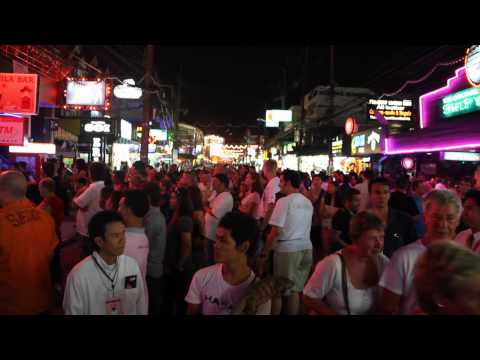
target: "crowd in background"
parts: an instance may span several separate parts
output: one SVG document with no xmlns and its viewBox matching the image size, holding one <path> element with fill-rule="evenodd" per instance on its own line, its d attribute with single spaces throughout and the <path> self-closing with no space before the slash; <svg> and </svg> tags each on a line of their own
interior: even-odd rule
<svg viewBox="0 0 480 360">
<path fill-rule="evenodd" d="M 76 160 L 70 170 L 60 160 L 50 159 L 42 164 L 42 176 L 37 180 L 23 162 L 0 174 L 0 294 L 0 314 L 49 314 L 57 304 L 64 314 L 142 314 L 165 315 L 203 314 L 221 315 L 228 314 L 389 314 L 444 313 L 449 314 L 480 313 L 480 166 L 473 175 L 458 180 L 384 173 L 381 178 L 368 169 L 359 173 L 306 173 L 278 169 L 275 161 L 268 159 L 259 173 L 254 167 L 221 165 L 184 171 L 173 165 L 148 166 L 139 161 L 111 172 L 103 163 Z M 72 243 L 80 244 L 81 252 L 77 264 L 67 273 L 63 273 L 60 264 L 63 250 Z M 75 223 L 75 235 L 67 240 L 62 232 L 62 225 L 70 219 Z"/>
</svg>

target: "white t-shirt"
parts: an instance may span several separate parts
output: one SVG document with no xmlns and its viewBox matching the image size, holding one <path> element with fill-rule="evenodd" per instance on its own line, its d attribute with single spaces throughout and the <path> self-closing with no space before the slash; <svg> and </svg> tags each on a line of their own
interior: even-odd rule
<svg viewBox="0 0 480 360">
<path fill-rule="evenodd" d="M 105 186 L 103 181 L 98 181 L 90 184 L 88 188 L 78 197 L 73 200 L 75 204 L 81 208 L 87 207 L 87 211 L 77 210 L 76 222 L 77 232 L 84 236 L 88 236 L 88 224 L 92 217 L 103 209 L 100 206 L 101 191 Z"/>
<path fill-rule="evenodd" d="M 149 249 L 149 242 L 145 232 L 145 228 L 126 228 L 126 234 L 125 232 L 126 241 L 125 245 L 124 254 L 136 260 L 138 264 L 142 274 L 143 278 L 146 279 L 148 259 Z"/>
<path fill-rule="evenodd" d="M 314 299 L 319 299 L 339 314 L 344 315 L 348 314 L 344 300 L 342 286 L 342 268 L 340 256 L 336 253 L 328 256 L 318 263 L 313 274 L 305 286 L 303 293 L 307 296 Z M 368 313 L 374 305 L 378 292 L 378 285 L 367 289 L 358 289 L 354 287 L 351 281 L 350 275 L 347 268 L 347 288 L 350 311 L 352 315 L 360 315 Z M 380 253 L 377 258 L 376 264 L 379 277 L 381 276 L 389 261 L 387 257 Z"/>
<path fill-rule="evenodd" d="M 106 302 L 112 299 L 120 299 L 121 303 L 121 307 L 124 315 L 146 315 L 148 312 L 148 305 L 143 277 L 135 260 L 127 256 L 122 255 L 117 258 L 118 274 L 116 278 L 114 291 L 112 291 L 111 283 L 93 261 L 92 256 L 95 256 L 99 264 L 108 274 L 114 271 L 115 265 L 107 265 L 95 251 L 94 254 L 86 258 L 75 266 L 69 274 L 67 279 L 63 303 L 63 308 L 66 315 L 107 315 L 107 306 Z M 134 279 L 136 284 L 129 283 L 134 288 L 127 288 L 127 278 L 131 280 Z"/>
<path fill-rule="evenodd" d="M 241 203 L 242 206 L 246 206 L 250 203 L 257 204 L 257 207 L 261 200 L 260 195 L 256 192 L 251 192 L 246 196 L 245 196 Z M 259 219 L 258 215 L 258 211 L 254 214 L 256 219 Z"/>
<path fill-rule="evenodd" d="M 472 246 L 472 248 L 471 249 L 467 243 L 467 241 L 472 233 L 472 232 L 471 228 L 461 232 L 456 236 L 455 241 L 475 252 L 479 254 L 480 254 L 480 232 L 478 232 L 474 234 L 474 238 Z"/>
<path fill-rule="evenodd" d="M 402 297 L 400 313 L 406 315 L 415 314 L 419 308 L 414 284 L 415 266 L 418 259 L 426 250 L 426 248 L 423 244 L 421 239 L 399 249 L 393 254 L 388 265 L 384 271 L 381 279 L 379 283 L 381 287 L 385 288 L 393 293 Z"/>
<path fill-rule="evenodd" d="M 269 224 L 276 226 L 281 228 L 279 240 L 276 245 L 274 251 L 283 252 L 294 252 L 312 249 L 312 244 L 310 238 L 310 234 L 313 212 L 312 202 L 303 195 L 299 193 L 294 193 L 278 200 L 273 211 Z"/>
<path fill-rule="evenodd" d="M 215 241 L 216 237 L 216 231 L 221 218 L 233 209 L 234 201 L 232 196 L 230 192 L 223 192 L 217 196 L 210 202 L 210 206 L 212 210 L 213 216 L 208 213 L 209 212 L 205 213 L 205 235 L 209 240 Z"/>
<path fill-rule="evenodd" d="M 275 203 L 276 199 L 276 195 L 280 190 L 280 181 L 279 177 L 275 177 L 269 181 L 263 192 L 260 202 L 257 209 L 257 218 L 264 218 L 268 209 L 268 205 Z"/>
<path fill-rule="evenodd" d="M 243 283 L 235 286 L 228 284 L 224 279 L 222 273 L 223 264 L 218 264 L 201 269 L 196 272 L 191 282 L 185 301 L 191 304 L 202 304 L 202 315 L 227 315 L 231 314 L 234 307 L 237 304 L 243 299 L 256 276 L 252 271 L 249 278 Z M 260 306 L 256 315 L 270 315 L 271 311 L 271 302 L 270 301 Z"/>
<path fill-rule="evenodd" d="M 364 180 L 363 182 L 354 186 L 354 188 L 360 191 L 360 203 L 359 212 L 362 211 L 366 210 L 369 206 L 369 197 L 368 184 L 368 180 Z"/>
</svg>

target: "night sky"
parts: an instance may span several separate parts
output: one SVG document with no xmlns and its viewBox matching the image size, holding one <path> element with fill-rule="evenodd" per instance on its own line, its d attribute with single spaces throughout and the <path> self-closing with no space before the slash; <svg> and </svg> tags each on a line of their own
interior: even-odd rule
<svg viewBox="0 0 480 360">
<path fill-rule="evenodd" d="M 198 126 L 215 124 L 250 125 L 262 125 L 255 119 L 264 117 L 265 108 L 280 108 L 280 103 L 274 99 L 280 95 L 283 76 L 282 67 L 286 68 L 289 96 L 288 106 L 300 103 L 300 82 L 305 54 L 305 46 L 299 44 L 280 46 L 276 45 L 254 46 L 166 46 L 156 45 L 155 68 L 158 78 L 167 83 L 174 83 L 182 64 L 183 74 L 182 104 L 189 112 L 180 120 Z M 394 91 L 399 88 L 406 80 L 418 78 L 426 73 L 439 61 L 448 61 L 463 55 L 467 45 L 460 46 L 389 44 L 357 44 L 335 44 L 335 81 L 338 86 L 367 87 L 378 93 Z M 306 91 L 310 91 L 314 86 L 323 84 L 327 85 L 329 81 L 329 45 L 309 45 L 309 73 Z M 143 46 L 117 46 L 118 51 L 138 65 L 142 64 Z M 451 73 L 452 68 L 446 68 L 435 73 L 429 81 L 444 81 L 444 77 Z M 226 135 L 224 129 L 218 127 L 204 128 L 206 133 L 217 133 L 222 136 Z M 244 130 L 233 129 L 234 135 L 240 139 Z"/>
</svg>

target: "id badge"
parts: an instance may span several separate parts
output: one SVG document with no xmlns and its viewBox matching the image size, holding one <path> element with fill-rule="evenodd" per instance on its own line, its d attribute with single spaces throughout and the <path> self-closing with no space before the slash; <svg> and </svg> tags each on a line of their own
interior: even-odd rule
<svg viewBox="0 0 480 360">
<path fill-rule="evenodd" d="M 123 315 L 123 311 L 121 301 L 119 298 L 112 298 L 114 299 L 107 300 L 106 303 L 106 311 L 107 315 Z"/>
</svg>

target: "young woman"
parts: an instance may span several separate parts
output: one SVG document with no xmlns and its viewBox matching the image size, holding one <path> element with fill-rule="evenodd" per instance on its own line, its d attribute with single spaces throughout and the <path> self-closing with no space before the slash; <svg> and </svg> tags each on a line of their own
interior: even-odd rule
<svg viewBox="0 0 480 360">
<path fill-rule="evenodd" d="M 193 205 L 187 189 L 181 188 L 174 192 L 172 192 L 170 198 L 170 207 L 172 211 L 172 215 L 167 228 L 167 241 L 164 264 L 168 290 L 165 293 L 173 295 L 167 299 L 168 312 L 174 314 L 184 314 L 186 310 L 185 304 L 183 300 L 188 290 L 188 286 L 193 275 L 192 250 L 192 235 L 194 230 L 193 211 Z"/>
<path fill-rule="evenodd" d="M 206 266 L 205 260 L 206 238 L 204 238 L 205 216 L 203 205 L 203 201 L 202 194 L 200 190 L 197 186 L 192 186 L 188 188 L 188 191 L 193 208 L 192 217 L 193 221 L 192 244 L 192 259 L 193 271 L 196 271 L 205 266 Z"/>
<path fill-rule="evenodd" d="M 247 192 L 245 197 L 243 198 L 239 207 L 240 212 L 250 215 L 257 219 L 257 207 L 260 202 L 263 191 L 259 174 L 253 174 L 249 173 L 246 177 L 244 182 L 247 188 Z"/>
<path fill-rule="evenodd" d="M 384 242 L 384 223 L 375 215 L 365 211 L 356 215 L 352 220 L 350 226 L 350 236 L 353 243 L 338 252 L 327 257 L 318 263 L 313 274 L 303 290 L 305 304 L 312 314 L 331 315 L 337 314 L 344 315 L 358 315 L 374 313 L 378 300 L 378 283 L 384 269 L 388 262 L 388 258 L 382 254 Z"/>
</svg>

